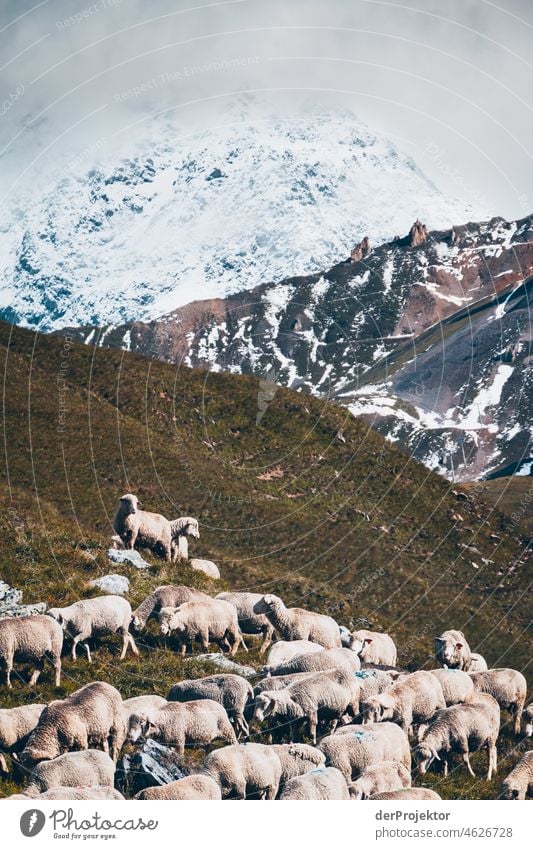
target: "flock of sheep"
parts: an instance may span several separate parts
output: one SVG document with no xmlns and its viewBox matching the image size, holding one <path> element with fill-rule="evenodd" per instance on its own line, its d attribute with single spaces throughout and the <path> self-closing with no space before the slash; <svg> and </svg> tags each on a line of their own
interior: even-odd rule
<svg viewBox="0 0 533 849">
<path fill-rule="evenodd" d="M 397 667 L 397 649 L 390 635 L 366 630 L 348 632 L 328 616 L 299 608 L 287 608 L 278 595 L 223 591 L 215 597 L 183 585 L 160 586 L 133 611 L 125 598 L 111 595 L 80 601 L 63 608 L 51 608 L 47 614 L 0 620 L 0 660 L 6 667 L 8 688 L 15 660 L 35 664 L 29 684 L 35 686 L 46 659 L 54 665 L 56 686 L 60 684 L 63 643 L 68 640 L 73 661 L 79 644 L 91 662 L 88 640 L 115 633 L 122 638 L 122 659 L 128 650 L 139 655 L 135 639 L 154 618 L 162 635 L 172 635 L 182 656 L 199 642 L 204 652 L 213 643 L 233 655 L 249 636 L 260 636 L 265 665 L 254 684 L 241 675 L 226 673 L 177 682 L 165 698 L 150 693 L 125 700 L 112 684 L 96 680 L 64 699 L 0 710 L 0 770 L 9 774 L 8 755 L 13 769 L 26 774 L 25 790 L 8 798 L 96 799 L 124 797 L 115 789 L 116 763 L 124 743 L 136 744 L 151 738 L 183 755 L 187 746 L 209 749 L 216 740 L 225 744 L 206 753 L 203 763 L 182 779 L 140 791 L 134 799 L 439 799 L 434 790 L 412 786 L 411 767 L 421 775 L 435 768 L 447 773 L 455 758 L 460 758 L 472 776 L 471 753 L 486 749 L 488 782 L 496 771 L 501 709 L 513 713 L 515 736 L 533 736 L 533 703 L 525 707 L 527 684 L 523 675 L 514 669 L 488 669 L 485 660 L 471 651 L 462 631 L 447 630 L 435 640 L 436 669 L 408 672 Z M 178 541 L 184 527 L 199 527 L 189 516 L 176 531 L 164 517 L 142 511 L 135 495 L 121 498 L 114 527 L 124 547 L 148 547 L 170 561 L 185 554 Z M 501 798 L 522 799 L 533 792 L 533 751 L 527 751 L 502 783 Z M 256 735 L 269 742 L 249 742 Z"/>
</svg>

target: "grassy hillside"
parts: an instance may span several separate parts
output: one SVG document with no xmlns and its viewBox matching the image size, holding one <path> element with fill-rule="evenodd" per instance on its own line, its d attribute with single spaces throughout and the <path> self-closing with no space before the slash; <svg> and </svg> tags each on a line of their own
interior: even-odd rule
<svg viewBox="0 0 533 849">
<path fill-rule="evenodd" d="M 134 605 L 161 582 L 183 582 L 217 592 L 224 588 L 276 591 L 288 602 L 329 613 L 350 627 L 363 620 L 394 635 L 400 649 L 400 663 L 413 667 L 431 664 L 433 638 L 443 627 L 460 627 L 492 666 L 510 665 L 526 671 L 531 657 L 528 552 L 519 528 L 484 502 L 476 501 L 384 442 L 379 435 L 338 407 L 280 388 L 270 402 L 256 379 L 177 368 L 120 352 L 80 346 L 61 338 L 43 336 L 1 324 L 0 341 L 3 370 L 3 450 L 0 462 L 1 535 L 0 578 L 24 590 L 24 601 L 42 601 L 62 605 L 97 592 L 87 587 L 90 579 L 117 570 L 132 579 L 130 599 Z M 223 579 L 217 585 L 185 568 L 154 561 L 149 573 L 116 567 L 105 556 L 117 499 L 125 491 L 137 492 L 145 507 L 171 516 L 194 515 L 201 521 L 201 539 L 191 545 L 191 555 L 216 561 Z M 113 682 L 125 696 L 152 691 L 165 694 L 171 682 L 199 671 L 198 662 L 177 660 L 166 642 L 150 634 L 143 641 L 142 659 L 116 663 L 117 642 L 111 638 L 95 651 L 95 664 L 66 662 L 63 686 L 55 691 L 48 671 L 34 693 L 19 680 L 10 694 L 2 690 L 2 706 L 61 695 L 96 677 Z M 461 792 L 476 797 L 490 791 L 461 773 Z M 457 795 L 457 782 L 435 778 L 446 795 Z M 257 663 L 256 651 L 239 655 L 242 662 Z M 267 408 L 257 425 L 258 406 Z M 0 793 L 11 792 L 11 784 L 3 783 Z"/>
</svg>

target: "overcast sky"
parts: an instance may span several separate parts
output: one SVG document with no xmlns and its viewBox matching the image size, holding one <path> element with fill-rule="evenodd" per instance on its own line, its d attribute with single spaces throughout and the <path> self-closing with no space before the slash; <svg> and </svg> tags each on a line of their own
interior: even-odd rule
<svg viewBox="0 0 533 849">
<path fill-rule="evenodd" d="M 232 117 L 245 92 L 250 92 L 249 117 L 279 111 L 296 119 L 303 109 L 350 109 L 370 126 L 387 134 L 446 192 L 475 198 L 489 213 L 515 217 L 533 212 L 533 170 L 531 160 L 533 3 L 528 0 L 387 0 L 234 0 L 205 3 L 198 0 L 52 0 L 3 0 L 0 7 L 1 106 L 0 111 L 0 189 L 12 197 L 24 186 L 38 186 L 40 176 L 69 162 L 90 163 L 113 150 L 126 151 L 133 137 L 150 134 L 152 115 L 165 111 L 184 133 Z"/>
</svg>

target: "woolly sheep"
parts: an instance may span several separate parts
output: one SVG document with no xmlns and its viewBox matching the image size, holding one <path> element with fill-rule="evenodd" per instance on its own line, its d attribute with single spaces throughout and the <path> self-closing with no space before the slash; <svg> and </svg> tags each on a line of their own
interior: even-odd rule
<svg viewBox="0 0 533 849">
<path fill-rule="evenodd" d="M 505 668 L 500 668 L 481 672 L 470 673 L 474 687 L 477 692 L 488 694 L 495 698 L 501 708 L 510 711 L 514 716 L 514 734 L 520 734 L 522 713 L 527 693 L 527 683 L 523 674 L 516 670 Z"/>
<path fill-rule="evenodd" d="M 353 676 L 348 673 L 333 670 L 317 674 L 298 682 L 294 682 L 284 689 L 276 691 L 265 691 L 255 698 L 255 718 L 260 722 L 269 717 L 281 719 L 290 724 L 291 740 L 296 741 L 298 727 L 303 719 L 307 721 L 311 738 L 315 745 L 319 719 L 332 720 L 335 728 L 340 719 L 348 712 L 353 717 L 357 715 L 359 707 L 359 688 Z"/>
<path fill-rule="evenodd" d="M 364 769 L 357 780 L 349 786 L 350 798 L 359 800 L 368 798 L 378 793 L 411 787 L 411 773 L 402 763 L 385 761 L 378 764 L 373 764 Z"/>
<path fill-rule="evenodd" d="M 266 670 L 270 669 L 285 663 L 300 655 L 315 653 L 324 650 L 322 646 L 315 642 L 304 640 L 297 640 L 291 641 L 279 640 L 272 645 L 267 656 L 266 663 Z"/>
<path fill-rule="evenodd" d="M 260 594 L 248 592 L 223 592 L 214 597 L 223 600 L 232 604 L 236 607 L 239 625 L 242 633 L 248 635 L 262 634 L 263 640 L 260 649 L 260 654 L 263 654 L 271 644 L 274 632 L 274 628 L 264 614 L 260 614 L 254 613 L 254 605 L 260 601 L 263 596 Z"/>
<path fill-rule="evenodd" d="M 440 682 L 430 672 L 420 671 L 411 674 L 392 685 L 389 690 L 366 700 L 361 706 L 365 722 L 380 722 L 384 720 L 389 720 L 398 723 L 403 729 L 407 733 L 413 724 L 429 721 L 436 711 L 446 707 Z"/>
<path fill-rule="evenodd" d="M 352 632 L 349 647 L 358 654 L 362 662 L 366 664 L 384 664 L 392 666 L 396 666 L 397 660 L 397 650 L 393 640 L 388 634 L 361 629 L 356 631 Z"/>
<path fill-rule="evenodd" d="M 319 767 L 323 767 L 325 760 L 323 753 L 314 747 L 310 745 L 298 743 L 292 743 L 288 744 L 274 744 L 269 747 L 279 756 L 281 767 L 280 788 L 285 782 L 294 777 L 302 775 Z"/>
<path fill-rule="evenodd" d="M 488 695 L 480 695 L 477 702 L 450 706 L 439 711 L 423 732 L 418 745 L 415 750 L 415 757 L 420 774 L 425 774 L 434 760 L 444 760 L 444 775 L 448 774 L 449 763 L 455 753 L 461 755 L 471 775 L 475 776 L 469 760 L 469 753 L 486 748 L 488 757 L 487 780 L 491 780 L 492 774 L 497 768 L 497 754 L 496 745 L 500 724 L 500 709 L 495 699 Z"/>
<path fill-rule="evenodd" d="M 117 511 L 114 518 L 114 529 L 123 542 L 126 549 L 145 548 L 162 557 L 167 561 L 171 562 L 171 546 L 172 538 L 170 522 L 164 516 L 139 509 L 142 505 L 136 495 L 126 494 L 121 497 Z"/>
<path fill-rule="evenodd" d="M 151 719 L 134 714 L 129 717 L 127 736 L 128 741 L 135 742 L 142 738 L 154 738 L 163 745 L 175 747 L 178 753 L 183 755 L 186 745 L 206 746 L 218 738 L 230 744 L 236 743 L 237 739 L 226 712 L 222 705 L 210 699 L 204 699 L 181 703 L 171 702 L 162 707 Z"/>
<path fill-rule="evenodd" d="M 174 562 L 179 559 L 184 560 L 188 560 L 188 535 L 196 539 L 200 538 L 198 520 L 192 517 L 180 517 L 170 522 L 171 534 L 171 545 L 172 561 Z"/>
<path fill-rule="evenodd" d="M 503 781 L 502 785 L 501 798 L 509 800 L 524 800 L 527 794 L 533 795 L 533 751 L 527 751 L 514 768 Z"/>
<path fill-rule="evenodd" d="M 327 649 L 314 653 L 298 656 L 287 662 L 270 669 L 271 676 L 288 675 L 303 672 L 316 672 L 325 671 L 328 669 L 336 669 L 351 672 L 359 671 L 360 667 L 360 660 L 356 653 L 347 648 L 339 648 L 335 649 Z"/>
<path fill-rule="evenodd" d="M 202 773 L 214 779 L 220 786 L 223 798 L 233 798 L 244 799 L 251 796 L 267 799 L 275 799 L 278 792 L 282 771 L 280 759 L 270 746 L 257 743 L 247 743 L 228 746 L 217 750 L 210 753 L 205 760 L 202 769 Z"/>
<path fill-rule="evenodd" d="M 163 585 L 156 588 L 132 613 L 132 627 L 135 632 L 140 632 L 151 618 L 157 618 L 161 609 L 167 607 L 176 608 L 186 602 L 194 600 L 205 600 L 211 597 L 198 590 L 182 585 Z"/>
<path fill-rule="evenodd" d="M 9 772 L 4 753 L 14 754 L 21 751 L 24 747 L 30 734 L 35 728 L 46 705 L 42 704 L 31 704 L 7 709 L 0 709 L 0 770 L 5 773 Z"/>
<path fill-rule="evenodd" d="M 435 639 L 435 660 L 440 666 L 450 668 L 457 668 L 467 672 L 470 668 L 471 662 L 471 652 L 470 647 L 463 633 L 457 630 L 447 630 Z"/>
<path fill-rule="evenodd" d="M 338 624 L 331 617 L 299 608 L 287 608 L 280 598 L 271 594 L 266 594 L 254 606 L 254 612 L 266 616 L 282 640 L 307 640 L 318 643 L 326 648 L 342 647 Z"/>
<path fill-rule="evenodd" d="M 385 761 L 399 762 L 410 770 L 411 756 L 407 735 L 399 726 L 388 722 L 363 726 L 351 725 L 341 726 L 333 735 L 323 738 L 317 748 L 325 754 L 327 766 L 335 766 L 341 771 L 347 782 L 357 779 L 364 769 L 373 764 L 379 764 Z"/>
<path fill-rule="evenodd" d="M 132 615 L 130 603 L 119 595 L 107 595 L 76 602 L 67 607 L 59 608 L 50 608 L 47 614 L 62 626 L 63 632 L 72 640 L 71 651 L 72 660 L 76 661 L 76 648 L 79 642 L 87 653 L 88 661 L 92 662 L 89 645 L 86 641 L 90 638 L 111 634 L 119 634 L 122 638 L 122 647 L 120 659 L 124 658 L 129 647 L 134 655 L 140 655 L 129 629 Z"/>
<path fill-rule="evenodd" d="M 204 652 L 208 652 L 210 640 L 216 642 L 221 649 L 229 646 L 230 655 L 235 654 L 242 640 L 242 636 L 238 625 L 237 612 L 234 606 L 225 601 L 211 599 L 187 602 L 176 608 L 162 608 L 159 614 L 160 630 L 163 635 L 173 633 L 176 639 L 182 656 L 186 653 L 188 645 L 192 649 L 192 645 L 195 640 L 199 640 Z"/>
<path fill-rule="evenodd" d="M 468 672 L 488 671 L 488 665 L 485 659 L 481 654 L 477 653 L 471 653 L 471 658 L 469 667 Z"/>
<path fill-rule="evenodd" d="M 28 683 L 30 687 L 35 685 L 43 669 L 45 658 L 51 662 L 55 671 L 55 686 L 59 687 L 61 675 L 61 654 L 63 642 L 63 632 L 60 626 L 46 615 L 33 615 L 19 618 L 7 618 L 0 620 L 0 664 L 5 665 L 7 687 L 12 689 L 11 674 L 15 661 L 33 663 L 35 668 Z"/>
<path fill-rule="evenodd" d="M 388 690 L 395 680 L 395 678 L 391 672 L 378 669 L 368 668 L 353 673 L 355 680 L 359 687 L 360 712 L 361 710 L 361 705 L 373 696 L 378 695 Z"/>
<path fill-rule="evenodd" d="M 350 796 L 345 778 L 341 772 L 334 767 L 321 767 L 305 774 L 291 779 L 285 782 L 279 795 L 279 800 L 348 800 Z"/>
<path fill-rule="evenodd" d="M 533 702 L 524 708 L 522 715 L 524 724 L 524 732 L 527 737 L 533 736 Z"/>
<path fill-rule="evenodd" d="M 160 708 L 167 704 L 167 700 L 159 695 L 153 694 L 140 695 L 142 696 L 133 697 L 123 701 L 124 721 L 126 728 L 128 725 L 130 716 L 135 715 L 150 719 L 158 712 Z"/>
<path fill-rule="evenodd" d="M 117 790 L 110 786 L 73 787 L 59 786 L 44 792 L 33 798 L 45 800 L 112 800 L 124 800 L 124 796 Z"/>
<path fill-rule="evenodd" d="M 222 799 L 220 787 L 214 780 L 207 776 L 194 774 L 169 783 L 161 786 L 147 788 L 136 794 L 133 798 L 136 800 L 218 800 Z"/>
<path fill-rule="evenodd" d="M 188 561 L 188 567 L 195 571 L 201 572 L 210 578 L 216 580 L 220 580 L 220 571 L 217 565 L 213 561 L 197 558 L 193 558 Z"/>
<path fill-rule="evenodd" d="M 474 687 L 472 679 L 468 673 L 458 669 L 439 668 L 439 669 L 430 670 L 431 674 L 435 676 L 441 685 L 446 706 L 468 702 L 471 698 L 474 692 Z"/>
<path fill-rule="evenodd" d="M 125 735 L 123 704 L 120 693 L 110 684 L 103 682 L 94 682 L 84 686 L 63 700 L 53 701 L 45 707 L 37 725 L 30 735 L 26 746 L 21 754 L 21 761 L 26 764 L 56 758 L 64 752 L 100 747 L 116 761 Z"/>
<path fill-rule="evenodd" d="M 218 674 L 197 679 L 184 680 L 172 686 L 167 697 L 169 702 L 186 702 L 191 700 L 210 699 L 217 702 L 223 706 L 233 723 L 238 734 L 249 735 L 248 723 L 245 718 L 244 711 L 248 701 L 252 700 L 254 695 L 251 684 L 245 679 L 235 674 Z"/>
<path fill-rule="evenodd" d="M 375 800 L 439 800 L 443 798 L 434 791 L 428 788 L 414 787 L 401 789 L 374 794 L 374 795 L 370 797 L 370 801 Z"/>
<path fill-rule="evenodd" d="M 29 776 L 29 783 L 24 791 L 26 795 L 34 797 L 55 787 L 85 787 L 93 785 L 113 787 L 114 782 L 115 766 L 109 755 L 104 752 L 91 749 L 83 751 L 68 752 L 51 760 L 44 761 L 36 765 Z"/>
</svg>

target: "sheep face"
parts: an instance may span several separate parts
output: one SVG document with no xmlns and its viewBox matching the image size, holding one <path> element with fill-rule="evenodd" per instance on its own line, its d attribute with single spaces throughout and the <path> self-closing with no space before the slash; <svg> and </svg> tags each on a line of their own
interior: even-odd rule
<svg viewBox="0 0 533 849">
<path fill-rule="evenodd" d="M 441 638 L 435 638 L 435 649 L 436 655 L 440 657 L 445 665 L 449 667 L 458 662 L 460 653 L 463 647 L 463 643 L 459 642 L 454 642 L 450 640 L 444 640 Z"/>
<path fill-rule="evenodd" d="M 362 786 L 356 782 L 349 785 L 349 789 L 350 799 L 355 800 L 362 800 L 367 798 L 364 791 Z"/>
<path fill-rule="evenodd" d="M 348 647 L 353 651 L 360 657 L 367 642 L 370 642 L 365 638 L 363 638 L 355 632 L 350 635 Z"/>
<path fill-rule="evenodd" d="M 268 614 L 281 600 L 276 596 L 271 594 L 267 594 L 255 604 L 253 608 L 253 612 L 257 614 Z"/>
<path fill-rule="evenodd" d="M 504 783 L 502 786 L 501 799 L 508 800 L 516 800 L 525 799 L 525 794 L 522 794 L 519 789 L 508 784 Z"/>
<path fill-rule="evenodd" d="M 523 712 L 524 726 L 524 732 L 527 737 L 533 736 L 533 705 L 529 705 Z"/>
<path fill-rule="evenodd" d="M 126 494 L 120 498 L 120 507 L 123 513 L 127 515 L 134 514 L 136 513 L 138 508 L 142 507 L 141 503 L 136 495 L 130 494 Z"/>
<path fill-rule="evenodd" d="M 132 617 L 131 624 L 131 630 L 136 633 L 140 633 L 141 632 L 143 628 L 143 624 L 141 620 L 137 615 L 133 615 Z"/>
<path fill-rule="evenodd" d="M 47 615 L 54 619 L 64 630 L 64 626 L 65 628 L 64 618 L 60 608 L 51 608 L 47 611 Z"/>
<path fill-rule="evenodd" d="M 44 751 L 30 745 L 26 747 L 20 755 L 20 761 L 24 768 L 30 768 L 43 761 L 52 760 L 62 754 L 58 744 Z"/>
<path fill-rule="evenodd" d="M 261 693 L 256 698 L 254 713 L 254 718 L 259 722 L 261 722 L 269 716 L 274 714 L 276 706 L 276 701 L 272 696 Z"/>
<path fill-rule="evenodd" d="M 392 720 L 394 713 L 394 703 L 392 699 L 388 694 L 384 693 L 379 696 L 375 696 L 368 699 L 362 703 L 360 709 L 363 716 L 363 724 L 376 723 Z"/>
<path fill-rule="evenodd" d="M 159 613 L 159 618 L 160 633 L 165 636 L 169 635 L 173 630 L 179 633 L 184 630 L 184 626 L 180 622 L 176 615 L 176 608 L 162 608 Z"/>
<path fill-rule="evenodd" d="M 441 760 L 436 750 L 421 742 L 414 750 L 414 754 L 417 765 L 418 772 L 421 774 L 425 774 L 428 770 L 434 760 Z"/>
<path fill-rule="evenodd" d="M 126 739 L 129 743 L 136 743 L 154 734 L 156 729 L 154 724 L 144 716 L 134 714 L 129 717 Z"/>
<path fill-rule="evenodd" d="M 199 521 L 192 519 L 188 521 L 184 528 L 184 531 L 187 536 L 191 536 L 196 539 L 200 538 L 198 522 Z"/>
</svg>

